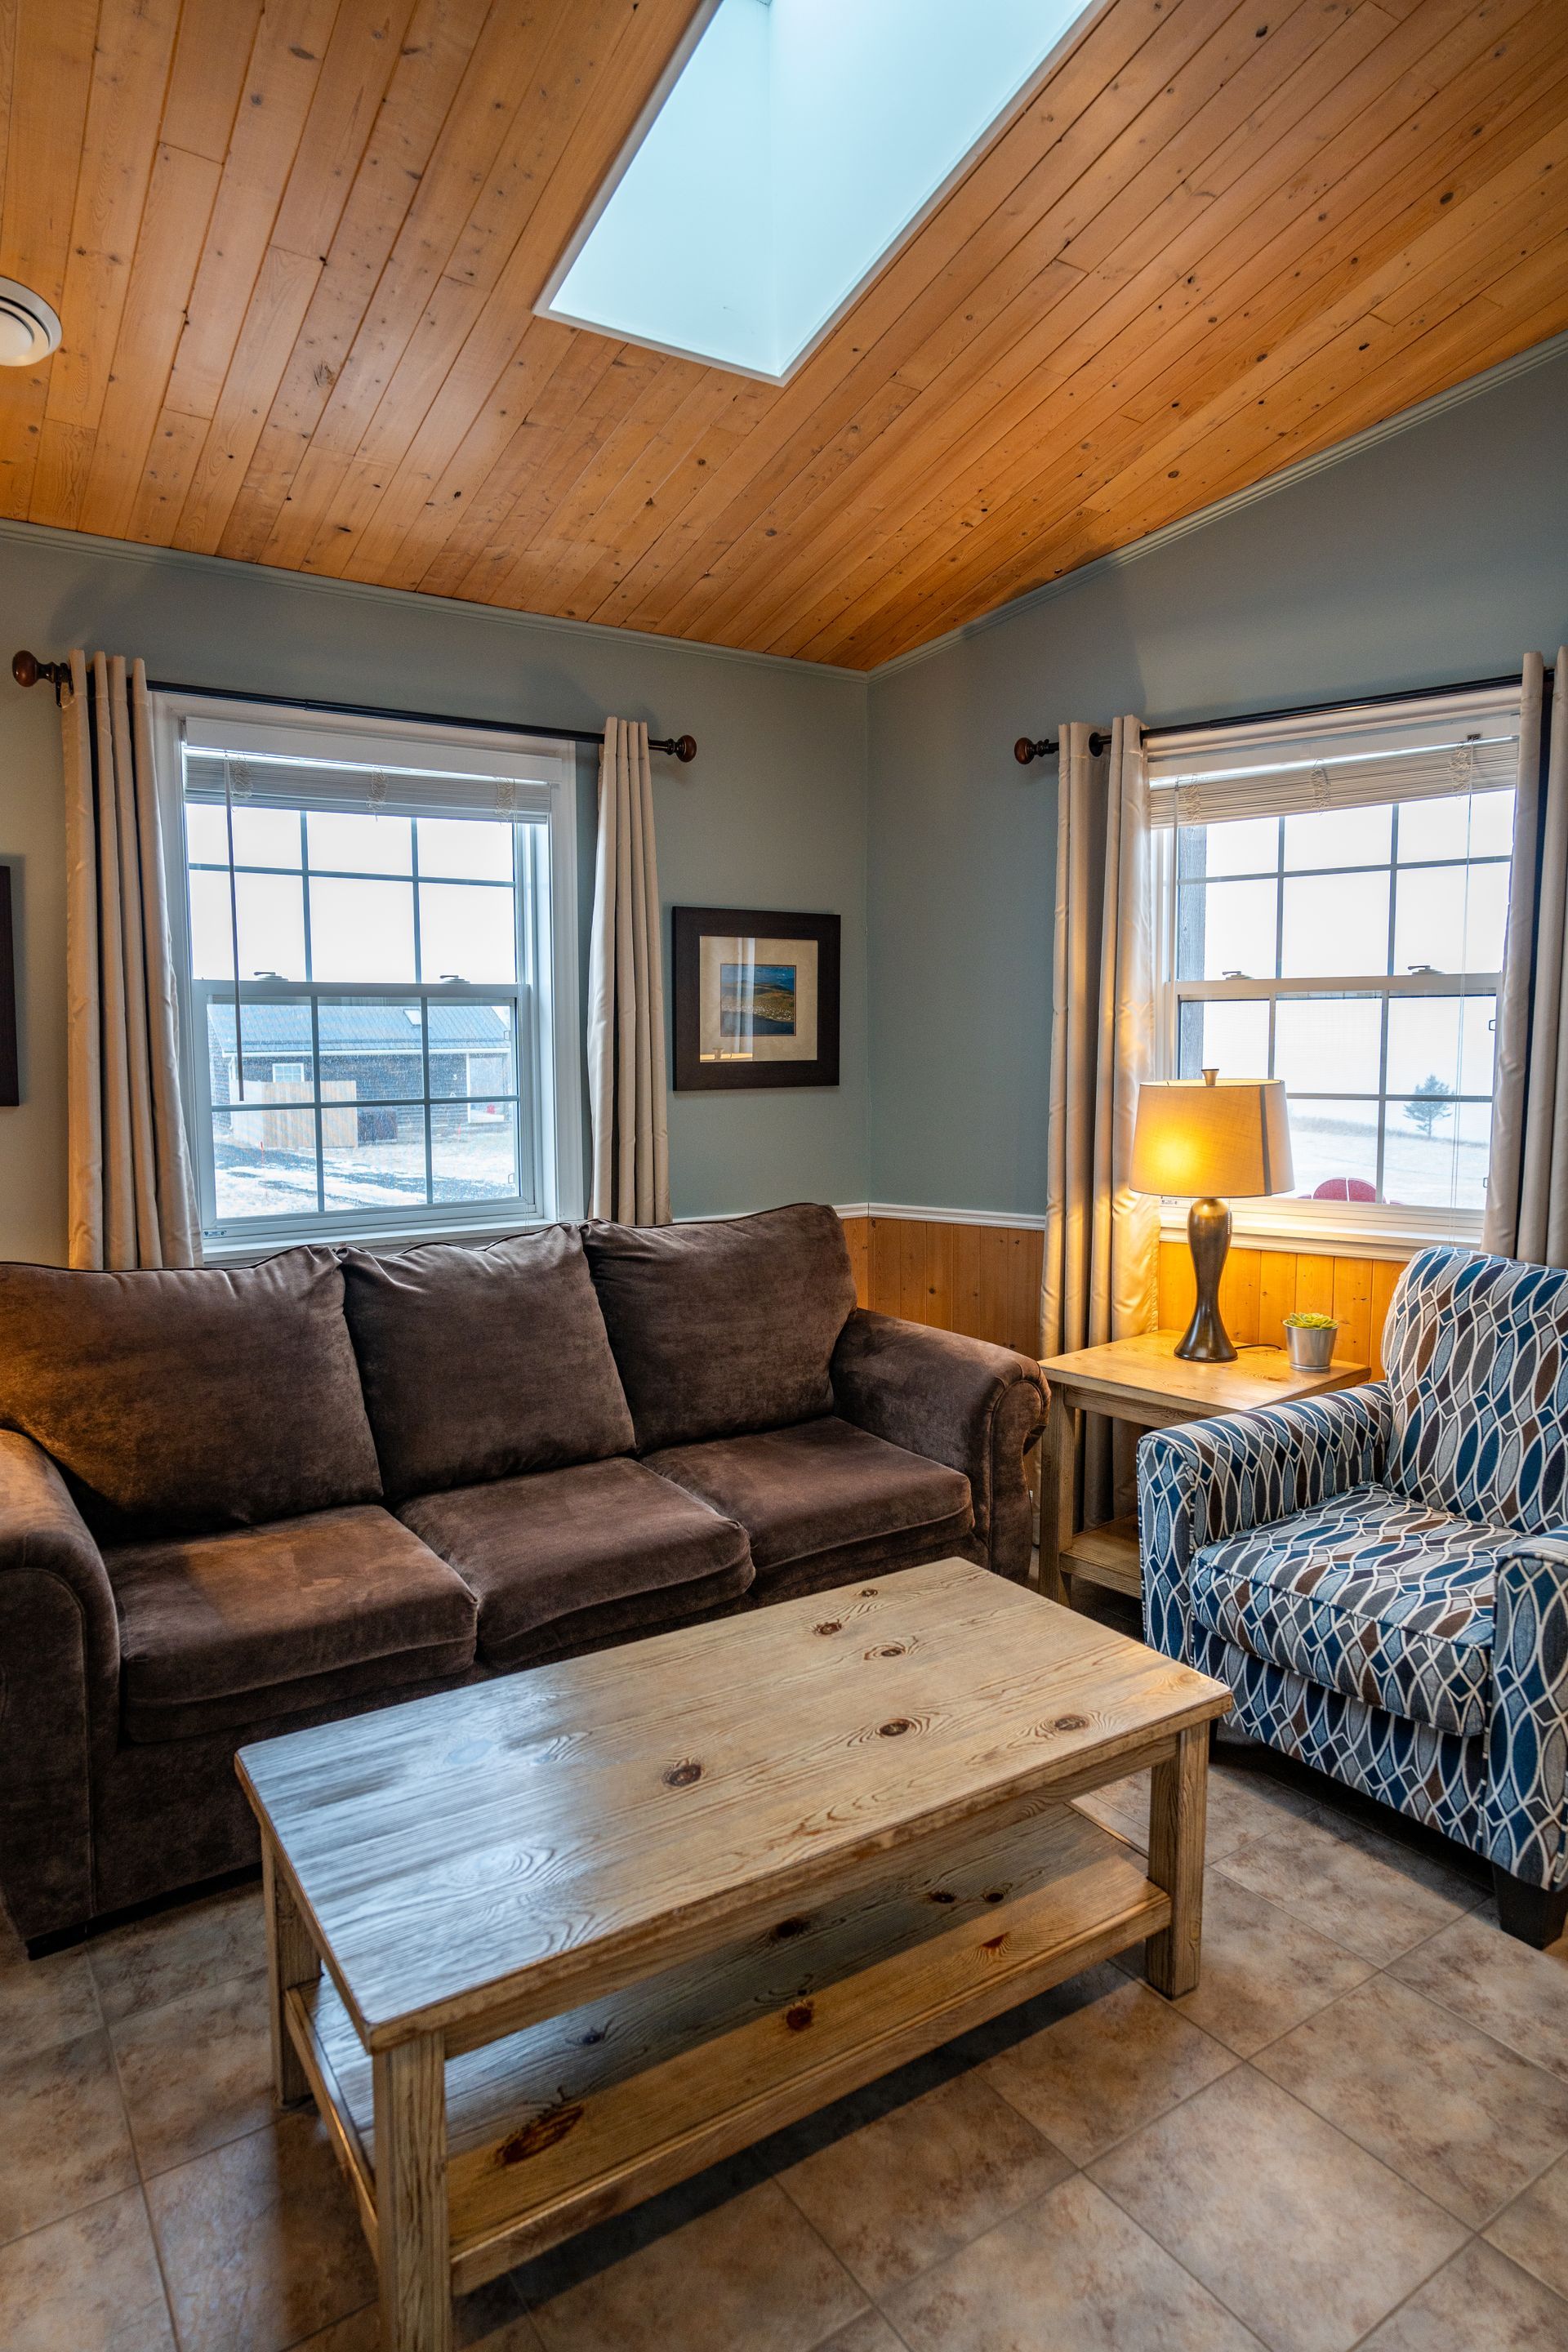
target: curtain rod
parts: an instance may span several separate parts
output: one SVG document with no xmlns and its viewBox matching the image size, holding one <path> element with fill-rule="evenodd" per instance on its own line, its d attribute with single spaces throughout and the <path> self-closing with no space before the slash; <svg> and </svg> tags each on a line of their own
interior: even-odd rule
<svg viewBox="0 0 1568 2352">
<path fill-rule="evenodd" d="M 1521 685 L 1521 674 L 1512 673 L 1498 677 L 1471 680 L 1425 689 L 1406 689 L 1252 712 L 1214 720 L 1196 720 L 1145 730 L 1144 748 L 1192 734 L 1215 732 L 1226 728 L 1245 728 L 1276 720 L 1347 710 L 1367 709 L 1446 696 L 1460 697 L 1488 689 Z M 1056 755 L 1059 747 L 1054 740 L 1018 738 L 1013 749 L 1019 764 Z M 1109 746 L 1110 737 L 1097 730 L 1089 737 L 1090 757 L 1098 757 Z M 1552 667 L 1545 667 L 1545 681 L 1549 691 L 1552 681 Z"/>
<path fill-rule="evenodd" d="M 462 718 L 456 715 L 205 687 L 162 679 L 149 679 L 149 690 L 186 694 L 357 718 L 453 726 L 507 734 L 533 733 L 583 744 L 603 744 L 604 731 L 540 727 L 529 722 Z M 13 677 L 25 688 L 44 681 L 53 686 L 58 702 L 70 675 L 68 663 L 43 661 L 26 650 L 16 653 L 11 666 Z M 696 758 L 696 739 L 689 733 L 667 739 L 649 738 L 649 749 L 672 756 L 684 764 Z"/>
<path fill-rule="evenodd" d="M 1014 744 L 1014 755 L 1018 763 L 1026 766 L 1035 760 L 1055 756 L 1058 750 L 1058 743 L 1053 739 L 1030 739 L 1021 736 Z M 1099 758 L 1110 746 L 1110 737 L 1099 730 L 1092 730 L 1088 738 L 1090 757 Z"/>
<path fill-rule="evenodd" d="M 1247 713 L 1221 719 L 1191 721 L 1147 730 L 1143 738 L 1145 746 L 1192 734 L 1215 732 L 1226 728 L 1243 728 L 1277 720 L 1347 710 L 1368 709 L 1449 696 L 1459 697 L 1494 688 L 1521 686 L 1521 673 L 1464 681 L 1429 688 L 1413 688 Z"/>
</svg>

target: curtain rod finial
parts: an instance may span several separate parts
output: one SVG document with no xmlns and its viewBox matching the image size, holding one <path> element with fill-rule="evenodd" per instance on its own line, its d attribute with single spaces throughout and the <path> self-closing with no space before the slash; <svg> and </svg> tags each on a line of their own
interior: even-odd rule
<svg viewBox="0 0 1568 2352">
<path fill-rule="evenodd" d="M 68 663 L 40 661 L 31 651 L 20 650 L 13 656 L 12 675 L 18 685 L 27 689 L 41 681 L 52 684 L 58 700 L 63 689 L 71 682 Z"/>
<path fill-rule="evenodd" d="M 676 738 L 663 739 L 649 739 L 649 749 L 673 756 L 683 764 L 689 763 L 696 757 L 697 746 L 695 738 L 688 733 Z"/>
<path fill-rule="evenodd" d="M 1026 766 L 1033 761 L 1055 756 L 1058 750 L 1058 742 L 1050 739 L 1032 739 L 1020 737 L 1014 745 L 1014 756 L 1019 764 Z M 1090 756 L 1097 759 L 1110 748 L 1110 737 L 1096 729 L 1089 735 L 1089 749 Z"/>
</svg>

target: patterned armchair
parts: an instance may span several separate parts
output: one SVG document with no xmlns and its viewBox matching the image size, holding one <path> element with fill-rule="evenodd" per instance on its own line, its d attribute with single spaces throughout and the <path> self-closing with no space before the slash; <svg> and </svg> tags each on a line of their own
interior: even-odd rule
<svg viewBox="0 0 1568 2352">
<path fill-rule="evenodd" d="M 1138 1455 L 1146 1638 L 1152 1646 L 1227 1683 L 1240 1728 L 1458 1840 L 1490 1862 L 1504 1928 L 1538 1946 L 1556 1939 L 1568 1917 L 1568 1274 L 1453 1249 L 1431 1249 L 1412 1261 L 1394 1293 L 1384 1338 L 1386 1381 L 1300 1403 L 1183 1425 L 1144 1436 Z"/>
</svg>

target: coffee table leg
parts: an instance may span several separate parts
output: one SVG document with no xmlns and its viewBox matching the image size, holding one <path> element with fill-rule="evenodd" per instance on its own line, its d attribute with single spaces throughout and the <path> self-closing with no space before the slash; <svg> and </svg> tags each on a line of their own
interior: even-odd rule
<svg viewBox="0 0 1568 2352">
<path fill-rule="evenodd" d="M 269 2015 L 275 2095 L 279 2105 L 294 2105 L 310 2096 L 310 2085 L 287 2025 L 284 2002 L 289 1990 L 318 1981 L 322 1963 L 287 1885 L 278 1872 L 269 1838 L 263 1837 L 263 1882 L 268 1962 Z"/>
<path fill-rule="evenodd" d="M 1040 1539 L 1040 1589 L 1044 1597 L 1065 1605 L 1070 1600 L 1060 1566 L 1061 1553 L 1069 1547 L 1074 1529 L 1076 1471 L 1076 1424 L 1074 1412 L 1058 1386 L 1051 1385 L 1047 1424 L 1042 1442 Z"/>
<path fill-rule="evenodd" d="M 381 2299 L 381 2352 L 451 2352 L 453 2337 L 449 2261 L 444 2045 L 438 2035 L 422 2035 L 374 2056 L 375 2193 Z"/>
<path fill-rule="evenodd" d="M 1146 1942 L 1146 1974 L 1152 1987 L 1172 2000 L 1195 1990 L 1200 1971 L 1208 1751 L 1207 1725 L 1198 1725 L 1179 1734 L 1176 1756 L 1152 1769 L 1151 1790 L 1149 1869 L 1151 1881 L 1171 1894 L 1171 1926 Z"/>
</svg>

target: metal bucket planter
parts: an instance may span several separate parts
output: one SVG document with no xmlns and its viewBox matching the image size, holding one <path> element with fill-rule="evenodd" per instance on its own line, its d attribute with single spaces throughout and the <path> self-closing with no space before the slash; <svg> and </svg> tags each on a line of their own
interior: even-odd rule
<svg viewBox="0 0 1568 2352">
<path fill-rule="evenodd" d="M 1340 1324 L 1336 1321 L 1320 1326 L 1307 1326 L 1286 1323 L 1284 1328 L 1289 1360 L 1295 1370 L 1305 1372 L 1321 1372 L 1331 1369 Z"/>
</svg>

